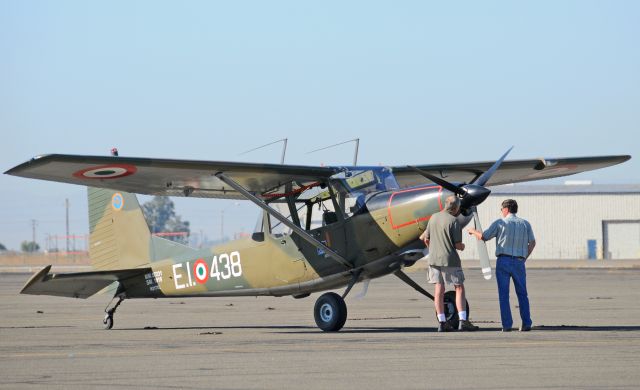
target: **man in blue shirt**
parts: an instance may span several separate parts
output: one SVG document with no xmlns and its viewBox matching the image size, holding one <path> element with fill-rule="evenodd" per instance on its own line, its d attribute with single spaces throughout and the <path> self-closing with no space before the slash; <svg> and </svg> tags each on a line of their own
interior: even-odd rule
<svg viewBox="0 0 640 390">
<path fill-rule="evenodd" d="M 513 278 L 515 289 L 519 304 L 519 308 L 522 324 L 519 331 L 530 331 L 532 324 L 530 309 L 526 285 L 526 273 L 525 262 L 532 252 L 536 244 L 533 232 L 529 222 L 516 216 L 518 209 L 517 201 L 510 199 L 503 201 L 501 211 L 503 218 L 495 221 L 483 232 L 471 228 L 468 233 L 486 241 L 496 237 L 496 254 L 497 258 L 496 269 L 496 278 L 498 287 L 502 327 L 503 332 L 507 332 L 511 330 L 513 323 L 509 301 L 510 278 Z"/>
</svg>

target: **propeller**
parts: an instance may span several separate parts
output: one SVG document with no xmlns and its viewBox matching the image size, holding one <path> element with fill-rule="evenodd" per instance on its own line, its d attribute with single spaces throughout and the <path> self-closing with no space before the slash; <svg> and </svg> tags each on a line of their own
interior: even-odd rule
<svg viewBox="0 0 640 390">
<path fill-rule="evenodd" d="M 479 239 L 476 240 L 477 250 L 479 257 L 481 270 L 484 278 L 487 280 L 491 279 L 492 275 L 492 271 L 489 259 L 488 251 L 485 240 Z M 483 232 L 477 212 L 477 209 L 474 205 L 472 208 L 472 214 L 473 216 L 475 229 L 481 232 Z"/>
<path fill-rule="evenodd" d="M 506 157 L 514 147 L 512 146 L 487 170 L 468 184 L 464 183 L 456 185 L 413 166 L 409 167 L 426 178 L 452 192 L 461 199 L 461 211 L 464 216 L 472 215 L 474 221 L 475 229 L 481 232 L 483 231 L 479 219 L 476 206 L 482 203 L 489 195 L 492 192 L 484 186 L 498 169 Z M 491 266 L 489 260 L 488 252 L 485 241 L 481 240 L 477 240 L 477 248 L 482 272 L 485 279 L 489 280 L 492 276 Z"/>
</svg>

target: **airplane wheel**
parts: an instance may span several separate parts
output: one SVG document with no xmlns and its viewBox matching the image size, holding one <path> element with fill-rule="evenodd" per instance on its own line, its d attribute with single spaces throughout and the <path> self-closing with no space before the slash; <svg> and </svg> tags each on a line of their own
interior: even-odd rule
<svg viewBox="0 0 640 390">
<path fill-rule="evenodd" d="M 336 293 L 330 292 L 320 296 L 316 302 L 314 308 L 314 315 L 317 326 L 324 331 L 337 331 L 341 329 L 346 322 L 347 314 L 347 307 L 342 297 Z"/>
<path fill-rule="evenodd" d="M 452 325 L 454 329 L 457 329 L 459 324 L 459 319 L 457 310 L 456 305 L 456 295 L 455 291 L 449 291 L 445 292 L 444 299 L 444 310 L 447 321 Z M 470 311 L 470 307 L 468 301 L 466 301 L 466 307 L 467 315 L 469 318 Z"/>
<path fill-rule="evenodd" d="M 103 322 L 103 326 L 105 330 L 109 330 L 112 329 L 114 321 L 112 316 L 107 314 L 104 319 Z"/>
</svg>

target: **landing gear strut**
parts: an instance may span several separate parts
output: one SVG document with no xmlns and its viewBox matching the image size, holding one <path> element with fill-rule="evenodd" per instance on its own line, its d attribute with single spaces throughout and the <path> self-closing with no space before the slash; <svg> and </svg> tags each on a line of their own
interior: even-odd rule
<svg viewBox="0 0 640 390">
<path fill-rule="evenodd" d="M 444 294 L 444 313 L 447 321 L 451 324 L 454 329 L 457 329 L 459 324 L 459 319 L 456 304 L 456 291 L 449 291 Z M 433 301 L 435 297 L 421 287 L 414 281 L 400 270 L 393 273 L 399 278 L 419 292 Z M 466 301 L 466 306 L 467 316 L 470 312 L 470 307 L 468 301 Z"/>
<path fill-rule="evenodd" d="M 109 309 L 108 308 L 112 301 L 113 303 L 113 299 L 111 300 L 105 309 L 105 316 L 103 320 L 103 326 L 105 330 L 109 330 L 113 327 L 114 321 L 113 317 L 116 310 L 119 305 L 124 301 L 125 297 L 122 293 L 121 295 L 118 295 L 119 300 L 118 301 L 113 308 Z"/>
</svg>

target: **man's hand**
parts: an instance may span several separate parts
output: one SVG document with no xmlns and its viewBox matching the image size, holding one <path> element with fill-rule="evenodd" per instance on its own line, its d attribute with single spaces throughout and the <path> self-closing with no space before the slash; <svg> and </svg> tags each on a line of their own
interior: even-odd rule
<svg viewBox="0 0 640 390">
<path fill-rule="evenodd" d="M 461 242 L 455 244 L 455 248 L 460 251 L 463 251 L 465 248 L 465 244 Z"/>
<path fill-rule="evenodd" d="M 482 232 L 479 231 L 473 228 L 469 228 L 468 230 L 468 234 L 471 235 L 475 236 L 477 240 L 482 240 Z"/>
</svg>

